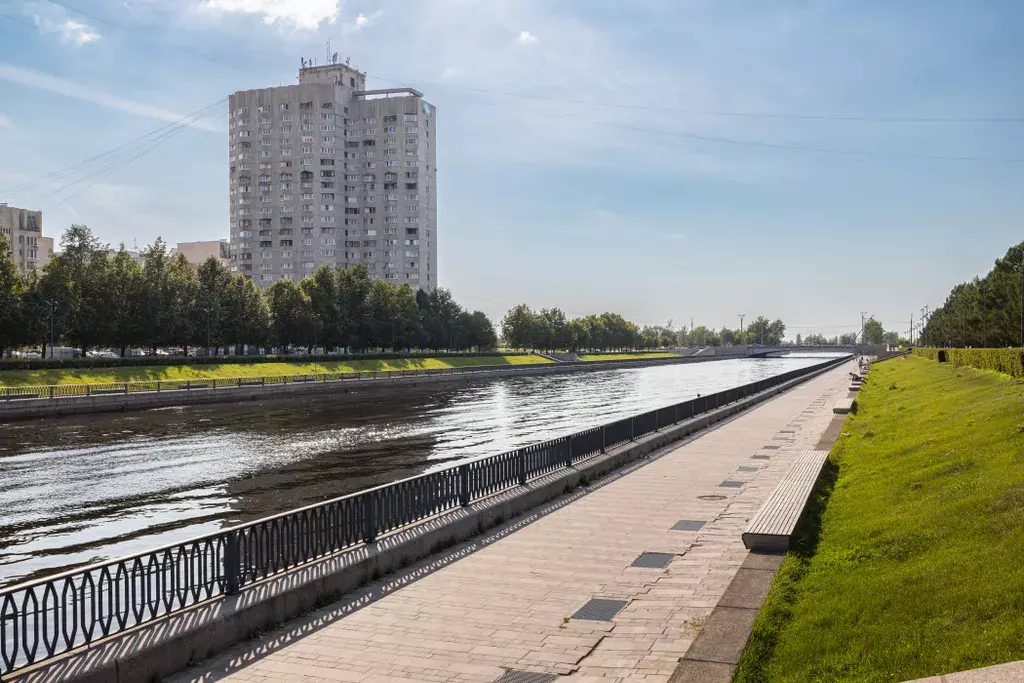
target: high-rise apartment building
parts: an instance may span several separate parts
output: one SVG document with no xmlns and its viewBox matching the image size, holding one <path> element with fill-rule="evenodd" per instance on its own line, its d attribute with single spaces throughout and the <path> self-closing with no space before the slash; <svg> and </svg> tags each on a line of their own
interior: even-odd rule
<svg viewBox="0 0 1024 683">
<path fill-rule="evenodd" d="M 343 63 L 308 67 L 304 62 L 296 85 L 235 92 L 229 99 L 230 219 L 231 267 L 264 287 L 279 279 L 301 280 L 323 263 L 346 267 L 364 263 L 373 278 L 405 283 L 430 291 L 437 286 L 436 177 L 436 110 L 413 88 L 365 90 L 365 74 Z"/>
<path fill-rule="evenodd" d="M 53 252 L 53 239 L 42 235 L 42 212 L 12 207 L 0 202 L 0 229 L 6 236 L 11 248 L 14 260 L 23 275 L 27 275 L 30 270 L 35 269 L 40 271 L 49 262 Z"/>
</svg>

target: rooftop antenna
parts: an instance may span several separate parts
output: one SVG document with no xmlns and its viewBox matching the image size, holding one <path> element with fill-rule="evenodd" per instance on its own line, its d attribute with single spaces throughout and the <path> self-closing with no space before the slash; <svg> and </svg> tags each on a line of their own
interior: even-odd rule
<svg viewBox="0 0 1024 683">
<path fill-rule="evenodd" d="M 338 60 L 338 53 L 336 52 L 334 52 L 332 56 L 332 64 L 336 64 Z"/>
<path fill-rule="evenodd" d="M 325 59 L 325 65 L 330 63 L 331 52 L 330 51 L 331 41 L 329 37 L 326 42 Z"/>
<path fill-rule="evenodd" d="M 346 66 L 350 65 L 350 57 L 346 57 L 346 62 L 345 60 Z"/>
</svg>

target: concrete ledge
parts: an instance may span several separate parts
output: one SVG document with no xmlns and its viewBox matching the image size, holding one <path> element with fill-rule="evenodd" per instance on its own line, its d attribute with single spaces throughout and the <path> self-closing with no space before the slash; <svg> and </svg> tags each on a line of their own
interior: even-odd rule
<svg viewBox="0 0 1024 683">
<path fill-rule="evenodd" d="M 381 537 L 376 543 L 356 547 L 248 587 L 238 596 L 223 596 L 197 605 L 192 608 L 96 642 L 87 647 L 5 677 L 4 681 L 41 682 L 73 681 L 79 683 L 149 683 L 184 669 L 191 663 L 206 659 L 285 621 L 336 600 L 360 586 L 438 552 L 541 505 L 574 488 L 639 459 L 708 426 L 743 411 L 836 367 L 832 366 L 807 375 L 626 444 L 588 460 L 462 508 Z"/>
</svg>

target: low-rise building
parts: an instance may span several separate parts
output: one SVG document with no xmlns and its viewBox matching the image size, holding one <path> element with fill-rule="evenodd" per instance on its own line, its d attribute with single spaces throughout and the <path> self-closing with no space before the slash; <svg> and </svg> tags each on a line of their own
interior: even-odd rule
<svg viewBox="0 0 1024 683">
<path fill-rule="evenodd" d="M 53 239 L 42 235 L 42 212 L 23 209 L 10 206 L 6 203 L 0 203 L 0 229 L 6 236 L 10 244 L 14 260 L 22 274 L 26 276 L 31 269 L 41 270 L 49 261 L 53 253 Z"/>
<path fill-rule="evenodd" d="M 225 265 L 229 265 L 230 245 L 227 240 L 214 240 L 211 241 L 179 242 L 175 248 L 171 250 L 172 256 L 178 253 L 182 253 L 190 263 L 198 267 L 209 258 L 215 258 Z"/>
</svg>

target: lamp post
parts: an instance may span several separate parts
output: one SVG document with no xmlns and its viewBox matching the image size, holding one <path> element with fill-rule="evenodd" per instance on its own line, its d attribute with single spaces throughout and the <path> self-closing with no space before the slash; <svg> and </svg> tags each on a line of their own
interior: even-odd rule
<svg viewBox="0 0 1024 683">
<path fill-rule="evenodd" d="M 50 357 L 54 358 L 54 316 L 56 303 L 52 300 L 43 300 L 50 306 Z"/>
<path fill-rule="evenodd" d="M 743 343 L 743 322 L 745 315 L 746 314 L 738 314 L 738 316 L 740 320 L 740 342 Z"/>
</svg>

